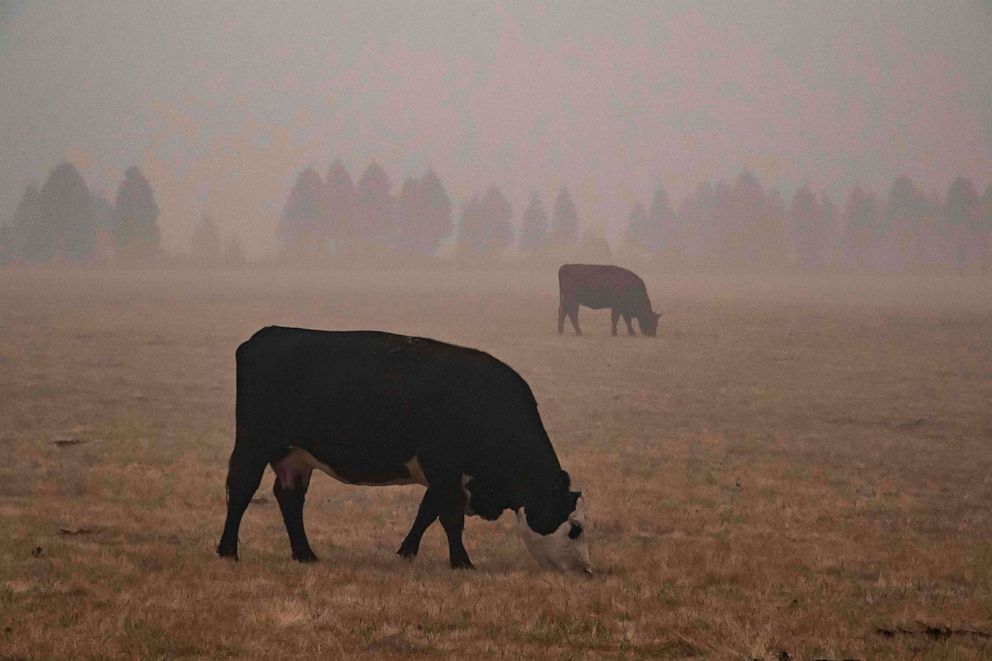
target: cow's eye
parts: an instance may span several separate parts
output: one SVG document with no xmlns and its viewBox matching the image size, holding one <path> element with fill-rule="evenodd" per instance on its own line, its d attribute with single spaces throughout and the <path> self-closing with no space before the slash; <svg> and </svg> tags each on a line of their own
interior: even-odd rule
<svg viewBox="0 0 992 661">
<path fill-rule="evenodd" d="M 581 524 L 576 523 L 572 522 L 570 528 L 568 535 L 569 539 L 576 539 L 582 534 L 583 530 Z"/>
</svg>

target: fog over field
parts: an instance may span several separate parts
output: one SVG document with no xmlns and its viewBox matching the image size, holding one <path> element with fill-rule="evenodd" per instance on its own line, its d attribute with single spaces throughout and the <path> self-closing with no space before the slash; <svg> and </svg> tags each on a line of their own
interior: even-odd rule
<svg viewBox="0 0 992 661">
<path fill-rule="evenodd" d="M 992 309 L 986 281 L 959 277 L 910 281 L 889 278 L 647 277 L 653 304 L 665 313 L 657 338 L 610 337 L 608 312 L 581 311 L 584 337 L 556 334 L 554 271 L 272 271 L 242 272 L 8 270 L 0 290 L 0 445 L 7 456 L 0 469 L 0 650 L 18 658 L 316 657 L 785 658 L 987 659 L 992 623 L 991 491 Z M 264 324 L 332 329 L 375 328 L 432 337 L 482 349 L 505 360 L 529 382 L 557 454 L 589 502 L 592 578 L 541 571 L 514 534 L 512 514 L 492 523 L 470 516 L 464 539 L 477 570 L 451 570 L 440 527 L 428 529 L 419 557 L 411 565 L 394 555 L 424 492 L 418 486 L 355 487 L 315 473 L 307 498 L 307 530 L 320 564 L 293 563 L 268 470 L 241 527 L 239 563 L 222 562 L 214 553 L 225 513 L 224 480 L 234 435 L 234 348 Z"/>
<path fill-rule="evenodd" d="M 355 180 L 372 160 L 384 168 L 397 195 L 405 177 L 436 171 L 456 209 L 474 194 L 496 185 L 512 204 L 515 223 L 535 190 L 549 210 L 561 186 L 571 189 L 582 223 L 606 234 L 615 247 L 623 239 L 631 206 L 663 183 L 676 205 L 704 181 L 732 180 L 745 168 L 788 201 L 801 185 L 829 194 L 838 208 L 855 185 L 884 196 L 895 178 L 905 174 L 925 192 L 945 193 L 956 176 L 968 177 L 981 193 L 992 177 L 992 15 L 988 2 L 787 3 L 783 2 L 457 3 L 26 2 L 5 0 L 0 5 L 0 107 L 4 157 L 0 162 L 0 220 L 9 220 L 24 189 L 63 159 L 77 166 L 91 189 L 112 199 L 127 166 L 140 166 L 157 194 L 164 247 L 185 252 L 198 217 L 207 210 L 224 232 L 240 235 L 250 257 L 273 254 L 279 214 L 296 174 L 309 164 L 322 174 L 339 158 Z"/>
<path fill-rule="evenodd" d="M 986 1 L 922 2 L 33 2 L 0 0 L 0 513 L 0 659 L 139 658 L 986 659 L 992 656 L 992 7 Z M 266 332 L 241 345 L 267 326 L 399 334 Z M 305 492 L 309 553 L 301 553 L 298 513 Z M 407 532 L 430 518 L 418 556 Z M 240 502 L 247 508 L 240 530 L 224 521 Z M 452 544 L 465 513 L 464 550 Z"/>
</svg>

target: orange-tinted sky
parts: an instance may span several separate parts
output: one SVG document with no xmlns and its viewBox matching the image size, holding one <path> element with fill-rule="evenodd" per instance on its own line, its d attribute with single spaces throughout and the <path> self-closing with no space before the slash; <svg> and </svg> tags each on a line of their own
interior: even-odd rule
<svg viewBox="0 0 992 661">
<path fill-rule="evenodd" d="M 237 231 L 255 255 L 270 250 L 280 207 L 296 171 L 309 164 L 324 172 L 333 159 L 342 158 L 356 180 L 371 158 L 381 162 L 398 190 L 404 177 L 434 168 L 457 206 L 475 191 L 496 184 L 506 191 L 519 219 L 532 188 L 541 192 L 549 209 L 559 185 L 574 189 L 582 221 L 617 234 L 634 199 L 648 200 L 660 180 L 677 202 L 702 179 L 731 178 L 745 165 L 787 195 L 804 182 L 839 196 L 856 182 L 884 195 L 896 175 L 906 173 L 927 188 L 944 190 L 959 173 L 972 178 L 981 190 L 992 178 L 992 5 L 980 1 L 839 3 L 754 2 L 496 3 L 57 2 L 32 5 L 0 0 L 0 219 L 8 220 L 24 187 L 66 157 L 79 166 L 91 187 L 112 195 L 126 166 L 140 164 L 158 194 L 165 243 L 185 250 L 195 218 L 206 207 L 226 232 Z"/>
</svg>

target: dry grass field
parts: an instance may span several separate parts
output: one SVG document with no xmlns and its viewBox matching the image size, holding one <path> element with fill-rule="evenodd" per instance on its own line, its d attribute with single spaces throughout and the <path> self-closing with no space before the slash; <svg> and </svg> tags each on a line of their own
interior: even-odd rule
<svg viewBox="0 0 992 661">
<path fill-rule="evenodd" d="M 609 337 L 609 312 L 581 311 L 584 338 L 555 334 L 557 287 L 554 269 L 513 272 L 220 272 L 0 271 L 0 658 L 404 658 L 408 657 L 507 658 L 990 658 L 992 647 L 992 282 L 957 278 L 922 280 L 764 277 L 645 277 L 656 308 L 665 312 L 657 338 Z M 514 536 L 509 515 L 495 523 L 469 519 L 465 539 L 477 571 L 451 571 L 440 526 L 431 527 L 415 564 L 393 555 L 417 510 L 420 487 L 348 487 L 316 474 L 306 507 L 310 539 L 322 562 L 310 567 L 293 563 L 268 474 L 241 530 L 241 563 L 222 562 L 213 553 L 223 524 L 225 464 L 233 442 L 234 349 L 257 328 L 272 324 L 334 329 L 373 328 L 427 336 L 487 350 L 516 368 L 531 384 L 555 447 L 590 507 L 594 578 L 542 572 Z"/>
</svg>

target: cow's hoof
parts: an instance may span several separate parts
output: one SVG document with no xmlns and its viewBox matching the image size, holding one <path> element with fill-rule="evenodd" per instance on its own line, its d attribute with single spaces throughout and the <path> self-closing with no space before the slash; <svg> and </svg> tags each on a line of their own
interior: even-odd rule
<svg viewBox="0 0 992 661">
<path fill-rule="evenodd" d="M 239 560 L 238 556 L 237 551 L 219 546 L 216 550 L 217 555 L 221 558 L 236 562 Z"/>
<path fill-rule="evenodd" d="M 302 563 L 311 563 L 318 562 L 319 558 L 310 550 L 306 550 L 306 551 L 298 553 L 293 553 L 293 560 Z"/>
<path fill-rule="evenodd" d="M 466 569 L 473 570 L 476 568 L 474 566 L 468 558 L 457 560 L 451 560 L 450 565 L 452 569 Z"/>
<path fill-rule="evenodd" d="M 412 562 L 416 557 L 418 553 L 418 549 L 412 549 L 401 546 L 395 553 L 405 560 Z"/>
</svg>

